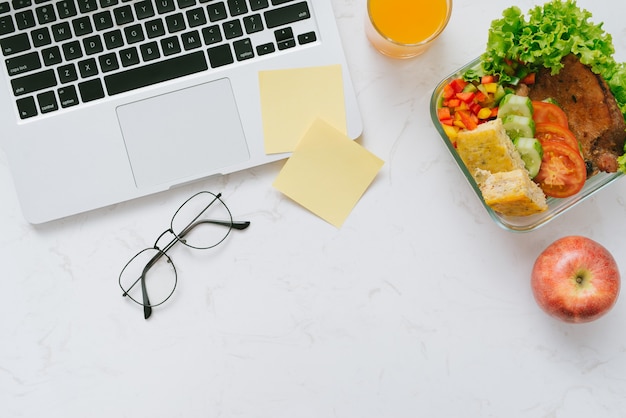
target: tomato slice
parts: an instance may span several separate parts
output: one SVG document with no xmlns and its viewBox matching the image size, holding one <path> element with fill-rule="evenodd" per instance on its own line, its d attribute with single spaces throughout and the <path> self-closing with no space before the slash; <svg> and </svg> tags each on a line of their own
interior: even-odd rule
<svg viewBox="0 0 626 418">
<path fill-rule="evenodd" d="M 536 123 L 535 128 L 535 137 L 542 143 L 546 140 L 557 140 L 563 142 L 579 152 L 579 145 L 578 141 L 572 132 L 567 128 L 555 123 Z"/>
<path fill-rule="evenodd" d="M 539 101 L 532 101 L 533 109 L 533 118 L 536 124 L 543 123 L 554 123 L 562 126 L 569 129 L 567 116 L 565 113 L 558 105 L 551 103 Z"/>
<path fill-rule="evenodd" d="M 546 195 L 557 198 L 563 198 L 571 196 L 579 192 L 584 185 L 586 178 L 586 167 L 583 158 L 579 152 L 561 141 L 548 139 L 542 142 L 543 152 L 542 164 L 538 174 L 533 180 L 537 182 Z"/>
</svg>

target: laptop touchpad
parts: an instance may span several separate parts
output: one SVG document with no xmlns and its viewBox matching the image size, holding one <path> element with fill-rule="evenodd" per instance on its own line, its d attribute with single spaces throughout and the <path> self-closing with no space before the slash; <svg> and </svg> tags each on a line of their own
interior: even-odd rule
<svg viewBox="0 0 626 418">
<path fill-rule="evenodd" d="M 228 78 L 219 80 L 121 106 L 117 108 L 117 114 L 137 187 L 152 186 L 178 180 L 184 180 L 219 173 L 220 169 L 249 159 L 249 154 L 239 115 Z"/>
</svg>

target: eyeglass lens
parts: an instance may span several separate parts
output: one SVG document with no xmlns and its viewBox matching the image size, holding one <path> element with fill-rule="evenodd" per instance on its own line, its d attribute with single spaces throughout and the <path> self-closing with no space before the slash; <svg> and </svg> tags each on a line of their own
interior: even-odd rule
<svg viewBox="0 0 626 418">
<path fill-rule="evenodd" d="M 129 261 L 122 271 L 120 278 L 120 285 L 124 291 L 125 295 L 137 303 L 146 306 L 156 306 L 161 304 L 167 300 L 173 293 L 175 289 L 177 281 L 176 269 L 167 254 L 156 248 L 147 248 L 139 253 Z"/>
<path fill-rule="evenodd" d="M 233 221 L 231 213 L 220 197 L 209 192 L 201 192 L 193 196 L 182 205 L 172 218 L 171 229 L 181 242 L 191 247 L 201 249 L 205 249 L 213 247 L 221 243 L 229 234 L 233 226 Z"/>
</svg>

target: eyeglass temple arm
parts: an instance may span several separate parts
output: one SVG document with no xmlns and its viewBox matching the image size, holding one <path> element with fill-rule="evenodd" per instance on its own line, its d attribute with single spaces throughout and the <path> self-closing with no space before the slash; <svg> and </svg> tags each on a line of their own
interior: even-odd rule
<svg viewBox="0 0 626 418">
<path fill-rule="evenodd" d="M 166 249 L 169 249 L 172 245 L 180 239 L 184 238 L 189 232 L 197 226 L 201 224 L 213 224 L 232 228 L 238 230 L 244 230 L 250 226 L 250 221 L 226 221 L 206 219 L 204 220 L 197 220 L 192 222 L 186 227 L 177 236 L 174 241 L 166 246 Z"/>
<path fill-rule="evenodd" d="M 142 297 L 143 303 L 144 319 L 148 319 L 151 315 L 152 311 L 151 305 L 147 291 L 145 278 L 148 272 L 161 257 L 165 254 L 163 251 L 159 251 L 145 266 L 139 279 L 141 283 Z"/>
<path fill-rule="evenodd" d="M 202 220 L 194 223 L 187 231 L 187 232 L 197 225 L 203 223 L 207 223 L 219 225 L 227 227 L 231 227 L 238 230 L 243 230 L 250 226 L 250 221 L 236 221 L 228 222 L 230 221 L 208 220 Z"/>
<path fill-rule="evenodd" d="M 152 310 L 146 287 L 145 280 L 145 276 L 149 268 L 150 267 L 146 266 L 143 271 L 140 279 L 141 281 L 141 286 L 143 302 L 144 319 L 148 319 L 151 316 Z"/>
</svg>

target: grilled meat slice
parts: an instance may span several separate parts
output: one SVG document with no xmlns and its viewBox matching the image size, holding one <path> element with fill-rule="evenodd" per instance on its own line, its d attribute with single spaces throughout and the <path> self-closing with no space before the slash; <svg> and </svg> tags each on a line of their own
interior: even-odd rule
<svg viewBox="0 0 626 418">
<path fill-rule="evenodd" d="M 560 70 L 559 74 L 551 75 L 549 69 L 542 68 L 537 74 L 535 84 L 530 86 L 529 97 L 533 100 L 543 100 L 547 98 L 553 98 L 559 103 L 568 116 L 569 127 L 580 143 L 583 155 L 588 168 L 588 174 L 592 175 L 599 171 L 614 172 L 618 169 L 617 157 L 623 154 L 624 144 L 626 137 L 626 124 L 623 116 L 607 84 L 602 77 L 594 73 L 575 56 L 571 54 L 563 58 L 564 67 Z"/>
</svg>

